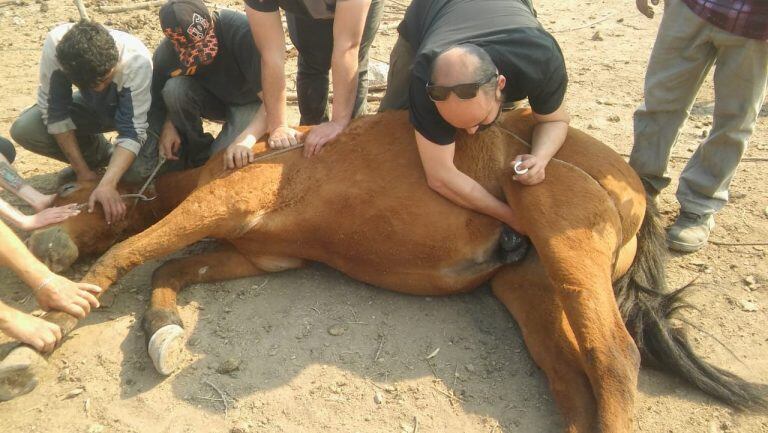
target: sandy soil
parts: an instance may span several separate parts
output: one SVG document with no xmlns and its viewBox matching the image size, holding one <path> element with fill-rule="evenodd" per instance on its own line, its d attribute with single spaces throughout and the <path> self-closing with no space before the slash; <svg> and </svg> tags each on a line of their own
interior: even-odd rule
<svg viewBox="0 0 768 433">
<path fill-rule="evenodd" d="M 204 432 L 556 432 L 562 425 L 543 376 L 528 355 L 515 322 L 486 286 L 469 295 L 435 299 L 403 296 L 379 290 L 320 265 L 283 274 L 189 287 L 180 297 L 180 310 L 189 337 L 183 369 L 167 379 L 156 374 L 149 361 L 138 321 L 149 298 L 149 276 L 158 263 L 146 263 L 119 282 L 105 300 L 105 307 L 91 315 L 52 358 L 47 376 L 33 393 L 0 405 L 0 432 Z M 642 99 L 642 80 L 659 19 L 649 20 L 639 14 L 631 1 L 538 0 L 541 21 L 560 40 L 571 77 L 568 100 L 574 123 L 626 155 L 632 143 L 632 112 Z M 768 267 L 763 246 L 710 245 L 696 254 L 671 256 L 668 265 L 672 285 L 679 287 L 697 276 L 700 287 L 693 299 L 700 308 L 689 317 L 703 332 L 693 331 L 695 343 L 706 358 L 754 381 L 768 382 L 768 331 L 765 327 L 768 308 Z M 72 20 L 78 15 L 72 3 L 23 0 L 23 5 L 1 6 L 0 63 L 0 134 L 5 135 L 18 113 L 34 101 L 40 47 L 46 31 L 59 22 Z M 636 430 L 648 432 L 768 432 L 766 414 L 739 413 L 719 404 L 676 378 L 646 369 L 640 375 Z M 732 185 L 732 201 L 718 216 L 713 239 L 733 243 L 764 242 L 768 236 L 768 188 L 766 170 L 768 123 L 763 110 L 750 148 L 743 162 Z M 671 171 L 677 174 L 710 126 L 714 100 L 711 79 L 705 83 L 674 153 Z M 97 12 L 100 1 L 86 1 L 93 17 L 109 25 L 132 32 L 153 49 L 161 37 L 155 9 L 108 15 Z M 36 186 L 49 191 L 62 165 L 20 150 L 16 168 Z M 396 37 L 395 27 L 403 7 L 390 2 L 371 56 L 385 62 Z M 36 308 L 23 284 L 4 269 L 0 273 L 0 297 L 27 312 Z M 678 212 L 673 187 L 660 196 L 663 214 L 669 223 Z M 80 277 L 89 264 L 78 264 L 69 276 Z M 239 1 L 227 0 L 222 6 L 241 8 Z M 738 359 L 715 341 L 726 342 Z M 19 201 L 4 193 L 2 197 L 21 206 Z M 748 300 L 758 311 L 745 311 Z"/>
</svg>

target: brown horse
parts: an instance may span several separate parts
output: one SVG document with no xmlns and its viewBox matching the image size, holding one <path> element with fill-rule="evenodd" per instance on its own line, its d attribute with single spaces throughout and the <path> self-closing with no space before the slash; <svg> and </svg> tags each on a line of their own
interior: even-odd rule
<svg viewBox="0 0 768 433">
<path fill-rule="evenodd" d="M 116 227 L 105 227 L 99 214 L 84 215 L 33 235 L 30 243 L 51 262 L 65 265 L 79 254 L 102 252 L 122 234 L 152 226 L 111 248 L 90 270 L 83 280 L 107 288 L 136 265 L 178 250 L 209 236 L 223 241 L 218 250 L 166 262 L 154 272 L 152 301 L 144 319 L 152 361 L 160 373 L 170 374 L 184 338 L 176 306 L 176 294 L 188 284 L 232 279 L 301 267 L 308 261 L 323 262 L 361 281 L 408 294 L 443 295 L 468 291 L 487 281 L 518 322 L 533 358 L 545 373 L 569 432 L 626 432 L 631 431 L 640 357 L 681 375 L 706 392 L 736 407 L 766 405 L 756 386 L 701 360 L 691 349 L 682 330 L 670 326 L 669 319 L 683 304 L 681 291 L 666 292 L 664 277 L 664 244 L 653 203 L 646 201 L 641 181 L 619 155 L 590 136 L 571 128 L 564 146 L 548 166 L 546 182 L 526 188 L 513 181 L 510 163 L 517 154 L 528 152 L 523 142 L 531 139 L 533 122 L 529 111 L 515 111 L 504 116 L 499 126 L 474 136 L 459 136 L 455 160 L 459 168 L 514 208 L 535 249 L 520 263 L 506 265 L 500 252 L 500 222 L 456 206 L 428 189 L 405 113 L 388 113 L 359 119 L 318 157 L 306 161 L 297 150 L 266 159 L 239 170 L 224 172 L 219 157 L 197 170 L 167 175 L 157 182 L 158 203 L 137 206 L 130 220 Z M 33 388 L 41 358 L 30 348 L 15 349 L 0 365 L 0 397 L 12 397 Z M 93 185 L 82 185 L 63 192 L 60 203 L 85 201 Z M 45 317 L 71 332 L 77 319 L 55 312 Z"/>
</svg>

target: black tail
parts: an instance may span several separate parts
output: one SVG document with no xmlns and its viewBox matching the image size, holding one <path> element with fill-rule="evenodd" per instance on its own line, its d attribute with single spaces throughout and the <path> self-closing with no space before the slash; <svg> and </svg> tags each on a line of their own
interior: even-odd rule
<svg viewBox="0 0 768 433">
<path fill-rule="evenodd" d="M 665 267 L 666 246 L 658 212 L 652 199 L 648 197 L 645 218 L 638 234 L 638 249 L 633 264 L 627 273 L 613 285 L 620 312 L 641 353 L 643 363 L 669 371 L 686 379 L 706 393 L 734 407 L 743 409 L 750 408 L 768 407 L 768 402 L 764 393 L 765 386 L 748 382 L 731 373 L 716 367 L 701 359 L 693 350 L 683 329 L 679 327 L 673 327 L 670 321 L 681 309 L 691 306 L 684 300 L 689 286 L 669 293 L 666 288 Z"/>
</svg>

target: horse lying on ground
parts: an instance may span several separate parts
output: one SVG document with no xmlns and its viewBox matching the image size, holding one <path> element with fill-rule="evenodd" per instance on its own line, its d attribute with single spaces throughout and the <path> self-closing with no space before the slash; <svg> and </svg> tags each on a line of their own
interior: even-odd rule
<svg viewBox="0 0 768 433">
<path fill-rule="evenodd" d="M 434 296 L 470 291 L 486 281 L 516 319 L 533 358 L 546 375 L 569 432 L 631 432 L 640 358 L 687 378 L 703 391 L 738 408 L 766 405 L 756 386 L 705 362 L 694 353 L 681 329 L 671 327 L 669 318 L 684 305 L 681 292 L 665 291 L 663 236 L 652 201 L 647 203 L 641 181 L 619 155 L 587 134 L 571 128 L 565 144 L 547 168 L 547 181 L 529 188 L 514 182 L 510 161 L 529 150 L 513 134 L 530 141 L 534 122 L 529 111 L 508 112 L 496 127 L 473 136 L 459 135 L 455 159 L 457 167 L 507 203 L 519 214 L 519 222 L 535 248 L 520 263 L 506 264 L 499 251 L 502 226 L 498 221 L 456 206 L 431 190 L 426 183 L 406 113 L 387 113 L 358 119 L 320 155 L 307 161 L 297 151 L 287 152 L 234 171 L 223 171 L 218 156 L 200 169 L 167 175 L 157 182 L 158 203 L 139 204 L 129 220 L 118 227 L 106 227 L 100 214 L 84 214 L 32 236 L 31 244 L 50 261 L 65 265 L 79 254 L 102 252 L 124 231 L 146 230 L 114 246 L 94 264 L 83 280 L 106 289 L 127 272 L 143 262 L 175 252 L 208 236 L 222 241 L 219 250 L 168 261 L 153 273 L 151 303 L 144 319 L 150 357 L 160 373 L 171 374 L 183 342 L 182 324 L 175 305 L 178 292 L 189 284 L 226 280 L 297 268 L 312 260 L 322 262 L 356 279 L 402 293 Z M 35 370 L 43 359 L 29 348 L 20 347 L 0 363 L 0 396 L 12 397 L 35 387 Z M 85 201 L 94 185 L 81 185 L 65 192 L 56 204 Z M 67 314 L 55 313 L 45 316 L 69 333 L 78 321 Z M 61 245 L 65 255 L 54 251 L 48 245 Z"/>
</svg>

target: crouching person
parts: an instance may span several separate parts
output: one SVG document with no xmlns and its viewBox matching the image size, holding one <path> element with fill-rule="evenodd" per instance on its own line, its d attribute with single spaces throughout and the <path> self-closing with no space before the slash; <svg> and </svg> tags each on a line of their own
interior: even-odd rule
<svg viewBox="0 0 768 433">
<path fill-rule="evenodd" d="M 160 153 L 170 160 L 178 160 L 188 166 L 202 165 L 213 154 L 225 148 L 224 165 L 228 168 L 239 168 L 251 162 L 253 157 L 252 147 L 261 136 L 267 132 L 265 110 L 261 100 L 261 58 L 255 46 L 246 16 L 241 12 L 223 10 L 210 13 L 201 0 L 169 0 L 159 11 L 160 24 L 166 37 L 154 52 L 153 104 L 166 114 L 160 140 Z M 221 132 L 215 137 L 203 130 L 203 118 L 224 123 Z"/>
<path fill-rule="evenodd" d="M 91 212 L 98 202 L 103 206 L 107 223 L 121 220 L 125 216 L 126 207 L 119 195 L 116 184 L 122 179 L 129 182 L 140 183 L 151 173 L 158 159 L 157 140 L 148 132 L 151 97 L 152 64 L 149 51 L 137 38 L 124 32 L 108 29 L 97 23 L 84 20 L 76 24 L 64 24 L 53 29 L 45 38 L 40 65 L 40 80 L 36 104 L 22 113 L 12 126 L 11 135 L 17 143 L 28 150 L 69 164 L 77 181 L 99 181 L 98 186 L 93 192 L 88 203 Z M 101 133 L 117 130 L 118 135 L 113 145 Z M 95 171 L 106 166 L 105 174 L 101 178 Z M 73 84 L 79 91 L 73 91 Z"/>
</svg>

